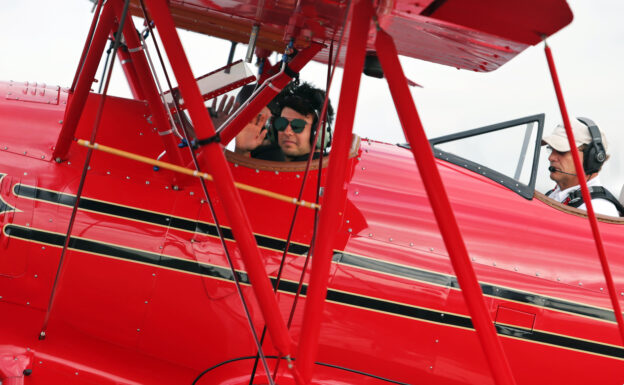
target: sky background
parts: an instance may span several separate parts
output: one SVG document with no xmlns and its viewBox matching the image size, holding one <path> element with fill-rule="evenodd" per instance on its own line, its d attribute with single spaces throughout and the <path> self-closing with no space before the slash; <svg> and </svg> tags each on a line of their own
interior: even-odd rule
<svg viewBox="0 0 624 385">
<path fill-rule="evenodd" d="M 412 94 L 428 136 L 433 137 L 540 113 L 546 113 L 545 135 L 562 120 L 541 44 L 529 48 L 507 64 L 492 73 L 475 73 L 408 58 L 401 59 L 406 76 L 425 88 L 412 88 Z M 570 116 L 589 116 L 606 132 L 611 156 L 600 175 L 603 182 L 617 197 L 623 184 L 624 157 L 621 149 L 624 133 L 620 125 L 623 119 L 620 104 L 624 99 L 624 76 L 621 71 L 624 48 L 624 25 L 620 16 L 624 14 L 624 0 L 567 0 L 574 14 L 574 21 L 547 41 L 552 49 Z M 35 81 L 66 87 L 70 86 L 92 18 L 92 3 L 87 0 L 22 0 L 18 1 L 0 0 L 0 80 Z M 405 143 L 404 137 L 385 80 L 363 76 L 353 130 L 360 136 L 391 143 Z M 225 65 L 229 42 L 190 33 L 180 33 L 196 77 Z M 323 87 L 326 81 L 326 65 L 313 63 L 301 72 L 302 79 Z M 117 67 L 113 73 L 110 94 L 130 96 L 121 68 Z M 553 187 L 548 178 L 546 157 L 543 151 L 537 187 L 541 192 Z M 341 78 L 340 69 L 334 78 L 330 96 L 334 106 L 338 100 Z M 234 59 L 244 58 L 246 47 L 239 45 Z M 515 159 L 501 159 L 501 162 L 515 162 Z"/>
</svg>

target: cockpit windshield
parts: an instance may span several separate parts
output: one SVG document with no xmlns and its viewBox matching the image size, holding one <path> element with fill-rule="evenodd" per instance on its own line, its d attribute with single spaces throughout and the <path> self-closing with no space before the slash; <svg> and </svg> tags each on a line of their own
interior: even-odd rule
<svg viewBox="0 0 624 385">
<path fill-rule="evenodd" d="M 544 114 L 540 114 L 509 121 L 436 138 L 430 140 L 436 157 L 468 169 L 491 179 L 528 199 L 532 199 L 534 193 L 541 140 L 544 122 Z"/>
</svg>

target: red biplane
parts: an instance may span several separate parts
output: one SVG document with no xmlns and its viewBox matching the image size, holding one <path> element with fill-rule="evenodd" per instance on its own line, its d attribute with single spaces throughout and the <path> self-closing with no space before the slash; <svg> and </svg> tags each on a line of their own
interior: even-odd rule
<svg viewBox="0 0 624 385">
<path fill-rule="evenodd" d="M 492 71 L 570 23 L 573 15 L 564 0 L 285 1 L 99 0 L 72 86 L 65 88 L 10 81 L 0 82 L 0 220 L 0 384 L 491 384 L 621 384 L 624 379 L 624 326 L 618 300 L 624 291 L 623 220 L 563 206 L 534 191 L 544 116 L 536 115 L 427 141 L 398 58 L 398 54 L 479 72 Z M 271 162 L 240 156 L 223 148 L 312 59 L 328 65 L 328 88 L 336 65 L 345 68 L 330 154 L 305 162 Z M 351 132 L 362 71 L 386 78 L 409 145 L 400 146 L 360 139 Z M 198 77 L 191 72 L 176 27 L 247 44 L 261 63 L 259 75 L 248 74 L 238 63 Z M 203 102 L 254 80 L 259 85 L 250 99 L 216 130 Z M 110 61 L 120 60 L 134 98 L 107 96 L 110 62 L 98 93 L 91 90 L 109 38 L 114 42 Z M 509 166 L 474 150 L 487 140 L 510 144 L 504 151 L 514 161 Z M 192 141 L 176 121 L 187 110 L 199 141 Z M 157 30 L 159 50 L 148 51 L 146 42 Z M 154 75 L 163 61 L 173 69 L 165 78 Z M 559 90 L 553 58 L 546 46 L 555 88 Z M 270 52 L 283 53 L 281 62 L 271 63 Z M 564 121 L 568 121 L 564 101 L 558 92 Z M 141 17 L 146 23 L 136 26 L 129 15 Z"/>
</svg>

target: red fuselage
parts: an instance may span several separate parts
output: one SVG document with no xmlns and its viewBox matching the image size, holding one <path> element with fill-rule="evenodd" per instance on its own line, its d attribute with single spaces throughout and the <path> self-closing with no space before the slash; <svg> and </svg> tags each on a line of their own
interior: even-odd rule
<svg viewBox="0 0 624 385">
<path fill-rule="evenodd" d="M 67 94 L 62 90 L 2 82 L 0 93 L 22 96 L 0 99 L 0 162 L 3 229 L 0 242 L 0 378 L 4 381 L 23 379 L 24 383 L 191 383 L 203 370 L 224 363 L 201 376 L 200 384 L 248 384 L 256 351 L 212 215 L 198 180 L 96 151 L 92 156 L 60 276 L 56 276 L 87 150 L 72 143 L 68 160 L 59 164 L 51 159 L 65 109 Z M 393 145 L 363 140 L 349 161 L 349 187 L 336 240 L 314 382 L 337 384 L 486 384 L 493 383 L 410 151 Z M 537 200 L 526 200 L 497 183 L 448 162 L 437 162 L 493 319 L 518 384 L 614 384 L 622 378 L 624 355 L 587 219 L 562 211 Z M 155 159 L 163 147 L 150 125 L 143 102 L 109 97 L 96 141 Z M 241 191 L 269 276 L 275 279 L 293 216 L 294 205 Z M 235 181 L 296 197 L 304 177 L 303 164 L 254 162 L 228 154 Z M 301 207 L 296 218 L 293 238 L 277 295 L 284 319 L 288 318 L 313 232 L 314 211 Z M 264 324 L 246 277 L 245 269 L 212 183 L 206 185 L 258 333 Z M 603 222 L 600 226 L 618 293 L 624 292 L 623 225 Z M 100 96 L 91 94 L 75 137 L 89 139 Z M 296 308 L 290 334 L 297 343 L 305 296 Z M 303 200 L 314 201 L 317 170 L 308 174 Z M 45 339 L 38 339 L 48 309 L 50 317 Z M 51 309 L 48 304 L 56 280 L 56 298 Z M 267 339 L 268 355 L 274 354 Z"/>
</svg>

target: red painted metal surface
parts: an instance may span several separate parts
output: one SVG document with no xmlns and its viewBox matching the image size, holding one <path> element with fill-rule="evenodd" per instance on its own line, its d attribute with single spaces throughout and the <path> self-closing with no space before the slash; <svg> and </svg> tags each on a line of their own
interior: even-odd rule
<svg viewBox="0 0 624 385">
<path fill-rule="evenodd" d="M 109 2 L 104 7 L 101 14 L 89 49 L 84 60 L 82 67 L 79 66 L 80 74 L 76 83 L 75 91 L 73 92 L 63 121 L 63 125 L 56 144 L 53 155 L 54 158 L 65 159 L 69 150 L 77 126 L 81 116 L 88 93 L 95 77 L 99 62 L 105 47 L 108 35 L 114 22 L 114 2 Z"/>
<path fill-rule="evenodd" d="M 549 36 L 572 22 L 572 13 L 565 0 L 510 0 L 503 2 L 492 0 L 453 0 L 441 1 L 425 0 L 416 2 L 408 0 L 380 1 L 375 11 L 383 28 L 395 38 L 398 52 L 402 55 L 460 68 L 483 72 L 495 70 L 532 44 L 537 44 L 543 35 Z M 325 43 L 326 47 L 315 59 L 326 64 L 330 39 L 337 45 L 347 2 L 329 0 L 290 2 L 274 0 L 173 0 L 169 2 L 176 25 L 181 28 L 192 30 L 247 44 L 252 25 L 261 24 L 257 46 L 282 53 L 289 39 L 285 32 L 293 21 L 298 22 L 297 26 L 300 34 L 296 41 L 296 48 L 306 47 L 310 41 Z M 374 33 L 373 29 L 367 40 L 367 50 L 374 50 Z M 134 1 L 134 15 L 142 16 L 138 1 Z M 344 63 L 344 55 L 337 61 L 341 67 Z"/>
<path fill-rule="evenodd" d="M 242 202 L 238 192 L 234 186 L 232 177 L 218 142 L 205 147 L 202 165 L 213 175 L 219 196 L 226 208 L 226 216 L 230 221 L 237 245 L 240 250 L 255 293 L 274 345 L 281 355 L 288 356 L 291 352 L 291 340 L 278 308 L 277 303 L 268 278 L 255 241 L 250 223 L 242 206 Z M 203 138 L 215 135 L 215 131 L 196 84 L 172 20 L 165 3 L 158 0 L 150 1 L 146 4 L 152 13 L 178 81 L 182 97 L 185 99 L 198 136 Z"/>
<path fill-rule="evenodd" d="M 465 244 L 435 162 L 430 143 L 427 139 L 404 74 L 392 38 L 382 30 L 377 31 L 376 47 L 406 138 L 410 145 L 420 173 L 439 228 L 471 316 L 496 384 L 515 384 L 510 368 L 488 311 L 476 276 L 468 255 Z"/>
<path fill-rule="evenodd" d="M 0 235 L 0 272 L 1 312 L 12 317 L 0 317 L 0 355 L 33 353 L 31 383 L 108 383 L 123 382 L 156 383 L 191 382 L 201 371 L 226 360 L 255 354 L 232 282 L 163 265 L 124 259 L 75 249 L 58 302 L 45 341 L 37 340 L 59 253 L 57 246 Z M 390 144 L 363 141 L 358 156 L 349 158 L 347 202 L 332 248 L 358 257 L 367 264 L 353 265 L 343 256 L 331 262 L 329 289 L 387 302 L 383 311 L 330 299 L 325 306 L 317 360 L 412 384 L 492 384 L 488 368 L 473 328 L 454 326 L 444 320 L 469 313 L 454 280 L 453 269 L 411 152 Z M 588 340 L 606 348 L 619 340 L 614 321 L 581 315 L 575 308 L 582 305 L 601 310 L 610 307 L 599 266 L 591 262 L 594 245 L 585 219 L 560 211 L 537 200 L 528 201 L 488 179 L 442 161 L 436 161 L 481 283 L 501 290 L 514 290 L 535 299 L 526 303 L 513 296 L 501 297 L 492 289 L 485 294 L 490 316 L 494 317 L 500 305 L 514 311 L 535 314 L 533 334 L 501 337 L 518 384 L 566 384 L 615 383 L 622 371 L 623 359 L 581 350 Z M 49 161 L 64 106 L 1 99 L 0 129 L 7 151 L 0 147 L 1 172 L 7 174 L 0 183 L 2 200 L 22 211 L 1 213 L 2 226 L 15 225 L 59 233 L 65 229 L 71 208 L 44 200 L 34 200 L 12 192 L 16 183 L 67 193 L 75 192 L 85 150 L 81 149 L 62 165 Z M 178 191 L 170 189 L 170 174 L 96 152 L 82 197 L 192 221 L 211 222 L 197 183 L 181 184 Z M 112 216 L 86 207 L 79 211 L 74 236 L 152 254 L 158 261 L 173 256 L 176 261 L 205 264 L 214 268 L 227 266 L 217 239 L 206 233 L 150 222 L 150 217 L 131 219 L 119 212 Z M 99 141 L 151 157 L 162 145 L 143 117 L 149 109 L 139 101 L 109 98 Z M 285 240 L 293 206 L 244 192 L 240 193 L 256 234 Z M 303 171 L 249 167 L 231 161 L 228 165 L 236 180 L 286 194 L 296 195 Z M 242 360 L 221 366 L 202 377 L 199 384 L 247 383 L 252 360 Z M 312 383 L 379 384 L 384 382 L 315 365 Z M 620 224 L 600 222 L 607 252 L 620 253 L 624 239 Z M 313 212 L 302 209 L 293 242 L 308 245 L 311 238 Z M 296 281 L 305 256 L 291 251 L 287 257 L 284 280 Z M 261 250 L 268 274 L 275 277 L 281 254 L 266 243 Z M 415 314 L 427 308 L 439 317 L 431 320 L 391 313 L 393 304 L 404 304 Z M 624 291 L 624 264 L 615 260 L 612 267 L 617 291 Z M 17 129 L 34 135 L 27 148 L 13 126 L 15 116 L 30 116 Z M 293 295 L 281 289 L 278 295 L 281 312 L 288 314 Z M 303 308 L 297 308 L 292 335 L 299 341 Z M 85 107 L 87 121 L 95 112 L 99 99 L 93 94 Z M 556 344 L 555 336 L 566 336 L 576 343 L 567 348 Z M 243 263 L 233 241 L 227 242 L 241 271 Z M 567 301 L 567 307 L 557 310 L 547 304 L 558 299 Z M 76 135 L 82 137 L 91 131 L 90 125 L 82 122 Z M 251 309 L 259 329 L 263 325 L 258 306 Z M 310 183 L 302 199 L 313 200 L 315 192 Z M 217 204 L 217 215 L 229 226 L 222 204 Z M 570 224 L 564 229 L 552 229 L 552 220 Z M 534 340 L 542 333 L 550 333 L 553 341 Z M 401 275 L 404 268 L 416 269 L 416 276 Z M 211 195 L 216 193 L 214 184 L 207 184 Z M 0 91 L 5 92 L 8 83 L 0 83 Z M 381 271 L 384 262 L 393 269 Z"/>
<path fill-rule="evenodd" d="M 585 173 L 578 151 L 571 151 L 575 167 L 575 172 L 580 183 L 583 200 L 586 204 L 588 216 L 597 251 L 606 282 L 621 336 L 621 344 L 624 344 L 624 319 L 617 295 L 602 239 L 591 200 L 591 196 L 588 189 Z M 555 89 L 563 120 L 569 144 L 571 149 L 576 148 L 575 140 L 560 84 L 551 50 L 549 46 L 545 44 L 545 51 L 549 68 Z"/>
<path fill-rule="evenodd" d="M 318 349 L 318 343 L 325 300 L 327 295 L 327 284 L 329 277 L 334 239 L 343 214 L 341 208 L 345 206 L 346 196 L 347 161 L 350 146 L 360 81 L 365 55 L 365 42 L 373 13 L 371 4 L 366 0 L 357 0 L 352 3 L 351 16 L 352 21 L 349 32 L 351 38 L 347 47 L 346 65 L 353 70 L 345 72 L 342 82 L 339 104 L 336 120 L 335 134 L 329 161 L 326 194 L 323 198 L 314 249 L 309 287 L 305 309 L 296 365 L 306 383 L 310 382 Z"/>
</svg>

